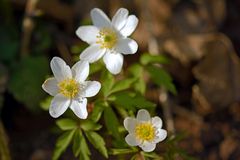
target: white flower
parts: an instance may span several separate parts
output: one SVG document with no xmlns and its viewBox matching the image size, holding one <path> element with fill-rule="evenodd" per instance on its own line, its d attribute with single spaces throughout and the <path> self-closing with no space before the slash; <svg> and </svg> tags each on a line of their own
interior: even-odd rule
<svg viewBox="0 0 240 160">
<path fill-rule="evenodd" d="M 102 57 L 107 69 L 113 74 L 117 74 L 120 72 L 123 65 L 123 55 L 132 54 L 136 53 L 138 47 L 137 43 L 132 39 L 126 37 L 132 34 L 136 27 L 138 23 L 138 18 L 134 15 L 128 15 L 128 10 L 124 8 L 120 8 L 113 17 L 111 22 L 110 20 L 103 11 L 97 8 L 91 9 L 91 18 L 93 22 L 94 26 L 83 26 L 78 28 L 76 32 L 80 39 L 81 39 L 91 45 L 83 51 L 80 56 L 80 59 L 88 61 L 92 63 L 98 60 Z"/>
<path fill-rule="evenodd" d="M 99 91 L 101 87 L 100 83 L 96 81 L 85 81 L 89 73 L 89 63 L 85 61 L 80 61 L 75 64 L 71 69 L 62 59 L 58 57 L 54 57 L 51 61 L 50 66 L 54 75 L 54 77 L 48 79 L 43 83 L 42 88 L 48 93 L 54 97 L 49 108 L 49 112 L 52 117 L 56 118 L 62 115 L 66 111 L 69 106 L 77 116 L 82 119 L 86 119 L 88 115 L 87 108 L 87 101 L 86 97 L 91 97 L 96 95 Z"/>
<path fill-rule="evenodd" d="M 154 150 L 156 146 L 156 142 L 157 143 L 164 140 L 167 136 L 167 131 L 163 129 L 162 128 L 162 121 L 159 117 L 155 116 L 156 117 L 151 118 L 149 112 L 144 109 L 140 109 L 137 114 L 137 118 L 133 118 L 129 117 L 125 118 L 124 122 L 124 126 L 129 133 L 125 138 L 126 142 L 131 146 L 138 146 L 142 148 L 145 152 L 150 152 Z"/>
</svg>

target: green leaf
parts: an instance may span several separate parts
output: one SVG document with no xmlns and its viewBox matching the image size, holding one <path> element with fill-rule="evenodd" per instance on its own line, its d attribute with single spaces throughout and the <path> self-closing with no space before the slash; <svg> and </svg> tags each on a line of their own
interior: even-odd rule
<svg viewBox="0 0 240 160">
<path fill-rule="evenodd" d="M 76 130 L 76 131 L 73 138 L 73 149 L 72 147 L 73 151 L 73 152 L 76 158 L 80 153 L 80 149 L 81 151 L 80 145 L 81 137 L 83 137 L 82 133 L 80 129 Z"/>
<path fill-rule="evenodd" d="M 106 149 L 104 140 L 98 133 L 94 132 L 86 132 L 86 135 L 91 144 L 105 157 L 108 158 L 107 149 Z"/>
<path fill-rule="evenodd" d="M 110 133 L 117 139 L 121 138 L 120 137 L 119 130 L 118 132 L 119 123 L 118 119 L 116 115 L 112 109 L 111 107 L 107 107 L 106 109 L 105 107 L 104 114 L 104 118 L 106 127 L 109 133 Z"/>
<path fill-rule="evenodd" d="M 116 148 L 115 150 L 115 148 L 110 150 L 109 153 L 109 154 L 113 155 L 117 155 L 124 154 L 134 153 L 138 151 L 139 150 L 133 147 L 132 148 L 120 149 Z"/>
<path fill-rule="evenodd" d="M 129 87 L 130 89 L 131 84 L 135 81 L 137 80 L 133 79 L 123 79 L 125 80 L 121 80 L 115 83 L 112 88 L 110 92 L 107 94 L 109 95 L 113 93 L 128 89 Z"/>
<path fill-rule="evenodd" d="M 90 160 L 90 157 L 89 157 L 91 154 L 87 144 L 84 136 L 81 136 L 80 141 L 80 148 L 79 146 L 80 150 L 80 154 L 79 159 L 82 160 Z"/>
<path fill-rule="evenodd" d="M 74 120 L 65 118 L 64 119 L 60 119 L 56 121 L 56 123 L 60 129 L 65 130 L 71 130 L 76 128 L 77 126 L 77 124 Z"/>
<path fill-rule="evenodd" d="M 71 130 L 73 131 L 68 131 L 62 134 L 58 139 L 56 143 L 56 146 L 53 154 L 53 158 L 51 159 L 56 160 L 60 157 L 60 156 L 66 149 L 67 147 L 70 143 L 72 139 L 75 132 L 75 130 Z"/>
<path fill-rule="evenodd" d="M 49 64 L 47 59 L 44 57 L 27 57 L 23 59 L 15 66 L 13 66 L 12 74 L 9 83 L 8 89 L 11 94 L 13 94 L 14 98 L 20 102 L 21 102 L 27 106 L 30 110 L 35 111 L 39 110 L 40 109 L 39 105 L 41 101 L 42 100 L 43 100 L 46 94 L 43 90 L 41 86 L 45 79 L 44 77 L 49 73 L 49 67 L 48 69 Z"/>
<path fill-rule="evenodd" d="M 177 93 L 176 89 L 172 81 L 172 79 L 170 75 L 162 68 L 161 68 L 154 66 L 149 66 L 148 65 L 147 70 L 149 73 L 151 77 L 151 78 L 158 86 L 163 87 L 172 93 L 175 94 Z"/>
<path fill-rule="evenodd" d="M 42 101 L 41 100 L 40 106 L 43 110 L 48 111 L 52 100 L 53 98 L 54 97 L 48 96 L 47 98 Z"/>
<path fill-rule="evenodd" d="M 123 92 L 110 96 L 109 100 L 113 101 L 114 104 L 121 107 L 126 108 L 124 109 L 135 110 L 137 108 L 143 108 L 148 109 L 152 108 L 156 106 L 155 104 L 145 99 L 142 95 L 133 93 L 131 92 Z"/>
<path fill-rule="evenodd" d="M 109 72 L 105 70 L 105 71 L 102 72 L 101 79 L 101 83 L 102 85 L 101 90 L 105 98 L 106 97 L 109 95 L 110 91 L 112 88 L 114 84 L 114 77 Z"/>
<path fill-rule="evenodd" d="M 93 74 L 103 69 L 104 66 L 103 65 L 99 60 L 98 62 L 92 63 L 90 66 L 90 74 L 89 75 Z M 80 52 L 79 51 L 79 53 L 80 53 Z"/>
<path fill-rule="evenodd" d="M 102 101 L 99 101 L 94 104 L 94 108 L 92 112 L 89 117 L 89 119 L 90 119 L 94 122 L 98 122 L 101 117 L 103 111 L 107 105 L 108 104 L 104 104 L 106 103 Z"/>
<path fill-rule="evenodd" d="M 138 64 L 132 64 L 134 65 L 130 66 L 129 71 L 133 76 L 136 80 L 133 84 L 135 91 L 136 91 L 142 94 L 143 95 L 145 94 L 146 86 L 146 82 L 144 80 L 144 70 L 142 66 Z"/>
<path fill-rule="evenodd" d="M 141 55 L 140 59 L 140 63 L 144 65 L 146 65 L 150 63 L 155 63 L 168 64 L 169 62 L 169 60 L 166 56 L 162 55 L 152 55 L 148 53 L 145 53 Z"/>
<path fill-rule="evenodd" d="M 88 120 L 84 120 L 86 121 L 82 121 L 80 125 L 81 128 L 85 131 L 94 131 L 98 130 L 102 128 L 102 125 L 92 122 L 94 121 Z"/>
</svg>

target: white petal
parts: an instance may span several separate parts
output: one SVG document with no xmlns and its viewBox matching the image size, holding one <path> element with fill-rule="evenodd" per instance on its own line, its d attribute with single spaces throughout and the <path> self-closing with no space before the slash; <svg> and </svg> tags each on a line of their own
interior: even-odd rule
<svg viewBox="0 0 240 160">
<path fill-rule="evenodd" d="M 136 138 L 133 134 L 129 134 L 125 137 L 125 141 L 126 141 L 128 145 L 132 146 L 136 146 L 140 144 L 140 141 L 137 139 Z"/>
<path fill-rule="evenodd" d="M 150 121 L 151 119 L 150 115 L 148 111 L 144 109 L 142 109 L 138 111 L 137 116 L 137 120 L 140 121 Z"/>
<path fill-rule="evenodd" d="M 139 146 L 143 149 L 141 150 L 144 150 L 146 152 L 151 152 L 156 148 L 156 144 L 154 143 L 150 143 L 145 141 L 144 143 Z"/>
<path fill-rule="evenodd" d="M 105 49 L 101 49 L 100 46 L 101 45 L 91 45 L 83 51 L 80 56 L 81 61 L 82 60 L 89 61 L 87 62 L 92 63 L 100 59 L 104 54 L 106 50 Z"/>
<path fill-rule="evenodd" d="M 90 44 L 95 43 L 97 40 L 97 36 L 99 33 L 99 29 L 97 27 L 93 26 L 82 26 L 80 27 L 76 30 L 76 32 L 77 36 L 82 40 Z"/>
<path fill-rule="evenodd" d="M 130 15 L 127 20 L 127 21 L 125 25 L 120 31 L 121 34 L 126 37 L 132 34 L 136 28 L 136 27 L 138 23 L 138 18 L 134 15 Z"/>
<path fill-rule="evenodd" d="M 89 63 L 86 61 L 80 60 L 82 61 L 78 61 L 72 68 L 72 71 L 73 77 L 76 81 L 81 82 L 85 81 L 87 77 L 89 74 Z"/>
<path fill-rule="evenodd" d="M 43 90 L 47 92 L 49 94 L 53 96 L 57 95 L 58 91 L 58 86 L 57 85 L 58 83 L 56 79 L 54 78 L 48 78 L 42 85 Z"/>
<path fill-rule="evenodd" d="M 99 28 L 108 27 L 112 26 L 111 25 L 111 23 L 108 17 L 107 16 L 102 10 L 98 8 L 95 8 L 91 10 L 91 18 L 92 20 L 94 25 Z"/>
<path fill-rule="evenodd" d="M 120 53 L 127 54 L 132 54 L 136 53 L 138 49 L 138 45 L 135 40 L 133 40 L 129 38 L 123 38 L 125 39 L 120 39 L 117 44 L 115 50 Z"/>
<path fill-rule="evenodd" d="M 81 95 L 84 97 L 91 97 L 96 95 L 99 91 L 101 87 L 101 84 L 99 82 L 95 81 L 87 81 L 84 83 L 85 87 L 83 92 L 85 92 Z"/>
<path fill-rule="evenodd" d="M 160 117 L 156 116 L 152 118 L 152 122 L 153 126 L 157 127 L 158 128 L 162 128 L 162 123 L 163 123 Z"/>
<path fill-rule="evenodd" d="M 135 118 L 128 117 L 124 119 L 124 126 L 129 133 L 134 133 L 136 124 L 137 124 L 137 122 Z"/>
<path fill-rule="evenodd" d="M 117 74 L 121 71 L 123 64 L 123 55 L 122 55 L 118 53 L 113 53 L 107 52 L 103 58 L 104 63 L 106 64 L 106 68 L 113 74 Z"/>
<path fill-rule="evenodd" d="M 155 139 L 154 138 L 153 143 L 157 143 L 163 141 L 167 136 L 167 131 L 163 129 L 158 129 L 157 132 Z"/>
<path fill-rule="evenodd" d="M 49 110 L 50 115 L 55 118 L 56 118 L 60 116 L 66 111 L 69 106 L 71 102 L 71 100 L 59 94 L 58 94 L 52 99 L 51 104 Z"/>
<path fill-rule="evenodd" d="M 72 78 L 72 73 L 70 67 L 63 61 L 64 60 L 58 57 L 53 57 L 53 58 L 50 63 L 51 68 L 53 73 L 55 77 L 58 82 L 63 80 L 67 78 Z"/>
<path fill-rule="evenodd" d="M 122 29 L 125 24 L 126 24 L 128 16 L 128 10 L 124 8 L 120 8 L 113 17 L 112 19 L 112 23 L 114 27 L 118 30 Z"/>
<path fill-rule="evenodd" d="M 76 100 L 72 100 L 72 103 L 70 107 L 76 116 L 77 116 L 81 119 L 86 119 L 88 115 L 87 108 L 87 100 L 88 99 L 84 98 L 82 99 L 80 100 L 82 101 Z"/>
</svg>

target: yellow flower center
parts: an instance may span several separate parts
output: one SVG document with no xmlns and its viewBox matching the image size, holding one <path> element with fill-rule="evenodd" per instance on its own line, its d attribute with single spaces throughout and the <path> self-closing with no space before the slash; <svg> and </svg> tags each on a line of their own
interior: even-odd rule
<svg viewBox="0 0 240 160">
<path fill-rule="evenodd" d="M 135 133 L 136 137 L 140 140 L 151 141 L 154 139 L 155 135 L 155 129 L 152 125 L 151 123 L 147 122 L 145 123 L 141 123 L 136 125 L 135 129 Z"/>
<path fill-rule="evenodd" d="M 62 94 L 66 97 L 69 98 L 73 98 L 78 94 L 79 90 L 79 86 L 80 84 L 73 79 L 66 79 L 58 83 L 59 91 Z"/>
<path fill-rule="evenodd" d="M 95 42 L 101 45 L 101 48 L 104 48 L 111 49 L 116 45 L 117 41 L 117 34 L 113 29 L 107 28 L 102 28 L 99 33 L 99 35 L 97 35 L 97 42 Z"/>
</svg>

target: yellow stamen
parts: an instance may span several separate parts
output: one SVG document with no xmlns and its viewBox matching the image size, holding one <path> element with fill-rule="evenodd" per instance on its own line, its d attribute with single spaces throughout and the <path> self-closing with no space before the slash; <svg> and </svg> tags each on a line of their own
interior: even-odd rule
<svg viewBox="0 0 240 160">
<path fill-rule="evenodd" d="M 116 45 L 117 41 L 117 34 L 113 29 L 107 28 L 102 28 L 99 33 L 99 35 L 97 35 L 97 39 L 98 39 L 96 43 L 100 44 L 102 49 L 103 48 L 111 49 Z"/>
<path fill-rule="evenodd" d="M 79 90 L 79 86 L 80 84 L 73 79 L 66 79 L 58 83 L 59 91 L 62 94 L 66 97 L 69 98 L 73 98 L 78 94 Z"/>
<path fill-rule="evenodd" d="M 136 125 L 135 129 L 135 133 L 136 137 L 140 140 L 151 141 L 154 139 L 155 135 L 155 129 L 151 123 L 147 122 L 145 123 L 141 123 Z"/>
</svg>

